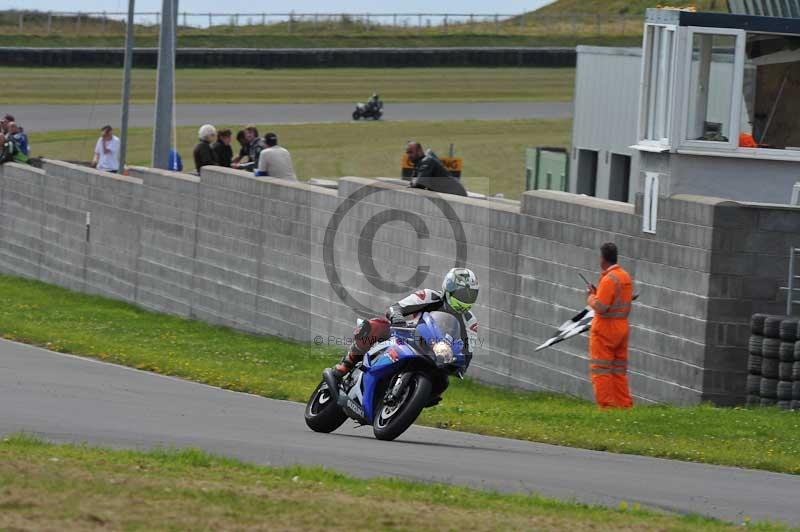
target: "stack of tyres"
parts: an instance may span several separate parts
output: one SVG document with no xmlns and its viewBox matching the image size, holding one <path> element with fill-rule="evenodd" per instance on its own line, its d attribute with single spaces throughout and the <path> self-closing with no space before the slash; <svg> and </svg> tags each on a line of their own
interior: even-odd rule
<svg viewBox="0 0 800 532">
<path fill-rule="evenodd" d="M 748 405 L 777 406 L 784 409 L 792 409 L 800 406 L 800 332 L 797 318 L 759 314 L 754 314 L 751 320 L 751 335 L 748 346 L 749 353 L 746 389 Z"/>
</svg>

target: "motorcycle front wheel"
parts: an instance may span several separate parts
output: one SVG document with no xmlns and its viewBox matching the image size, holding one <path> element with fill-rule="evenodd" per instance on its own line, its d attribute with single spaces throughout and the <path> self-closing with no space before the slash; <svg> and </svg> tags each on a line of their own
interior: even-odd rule
<svg viewBox="0 0 800 532">
<path fill-rule="evenodd" d="M 307 404 L 305 411 L 305 419 L 307 426 L 316 432 L 329 433 L 339 428 L 346 421 L 347 416 L 333 398 L 329 391 L 326 383 L 322 381 L 313 392 Z"/>
<path fill-rule="evenodd" d="M 393 399 L 391 403 L 387 402 L 388 390 L 379 403 L 373 424 L 373 431 L 376 439 L 390 441 L 398 437 L 412 425 L 429 401 L 432 389 L 432 383 L 429 377 L 422 373 L 414 373 L 399 397 Z"/>
<path fill-rule="evenodd" d="M 353 112 L 352 116 L 353 120 L 359 120 L 360 116 L 360 114 L 357 110 Z"/>
</svg>

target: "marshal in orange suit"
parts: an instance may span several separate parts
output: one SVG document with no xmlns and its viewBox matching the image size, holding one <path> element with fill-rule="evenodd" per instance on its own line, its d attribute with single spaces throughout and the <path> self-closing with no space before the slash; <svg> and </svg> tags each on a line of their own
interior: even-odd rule
<svg viewBox="0 0 800 532">
<path fill-rule="evenodd" d="M 629 317 L 633 296 L 633 283 L 630 275 L 617 264 L 618 256 L 617 246 L 611 242 L 601 246 L 601 264 L 602 272 L 597 287 L 589 287 L 588 304 L 596 313 L 591 324 L 589 347 L 591 379 L 597 404 L 601 408 L 632 408 L 633 402 L 630 394 L 627 374 L 628 358 Z"/>
</svg>

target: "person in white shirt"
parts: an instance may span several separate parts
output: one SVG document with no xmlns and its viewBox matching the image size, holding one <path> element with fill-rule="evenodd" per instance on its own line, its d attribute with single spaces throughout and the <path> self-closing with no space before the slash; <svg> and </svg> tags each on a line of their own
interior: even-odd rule
<svg viewBox="0 0 800 532">
<path fill-rule="evenodd" d="M 257 175 L 267 176 L 294 181 L 298 180 L 294 169 L 291 155 L 289 151 L 278 145 L 278 136 L 274 133 L 267 133 L 264 138 L 267 146 L 267 148 L 261 151 L 258 162 L 257 171 Z"/>
<path fill-rule="evenodd" d="M 112 134 L 112 126 L 106 125 L 101 128 L 102 133 L 101 137 L 97 141 L 91 166 L 99 170 L 114 173 L 119 172 L 119 161 L 120 139 Z"/>
</svg>

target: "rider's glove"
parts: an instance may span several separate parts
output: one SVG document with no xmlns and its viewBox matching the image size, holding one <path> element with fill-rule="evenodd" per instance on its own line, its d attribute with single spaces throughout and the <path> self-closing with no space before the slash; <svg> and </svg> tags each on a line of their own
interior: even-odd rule
<svg viewBox="0 0 800 532">
<path fill-rule="evenodd" d="M 407 325 L 407 321 L 401 312 L 390 309 L 390 313 L 389 317 L 392 326 L 399 327 L 404 327 Z"/>
</svg>

